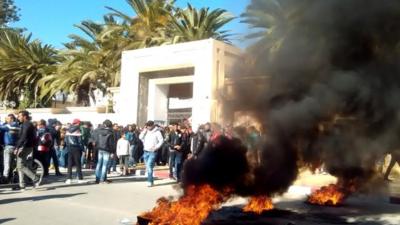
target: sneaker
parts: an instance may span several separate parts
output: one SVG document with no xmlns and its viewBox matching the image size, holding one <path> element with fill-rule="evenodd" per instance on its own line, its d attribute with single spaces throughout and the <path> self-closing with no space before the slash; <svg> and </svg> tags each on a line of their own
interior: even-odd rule
<svg viewBox="0 0 400 225">
<path fill-rule="evenodd" d="M 24 192 L 26 190 L 25 187 L 24 185 L 24 187 L 16 186 L 14 188 L 13 186 L 11 190 L 16 191 Z"/>
<path fill-rule="evenodd" d="M 104 184 L 109 184 L 113 182 L 109 180 L 108 180 L 106 180 L 99 183 Z"/>
<path fill-rule="evenodd" d="M 87 181 L 82 179 L 78 179 L 77 182 L 78 184 L 82 184 L 87 183 Z"/>
<path fill-rule="evenodd" d="M 36 176 L 36 177 L 33 182 L 33 187 L 35 188 L 39 187 L 42 181 L 42 177 L 40 176 Z"/>
<path fill-rule="evenodd" d="M 71 184 L 72 182 L 72 180 L 70 179 L 68 179 L 64 182 L 67 184 Z"/>
<path fill-rule="evenodd" d="M 65 176 L 60 172 L 56 172 L 56 174 L 54 175 L 59 176 Z"/>
<path fill-rule="evenodd" d="M 154 185 L 154 184 L 149 182 L 147 186 L 148 187 L 153 187 Z"/>
</svg>

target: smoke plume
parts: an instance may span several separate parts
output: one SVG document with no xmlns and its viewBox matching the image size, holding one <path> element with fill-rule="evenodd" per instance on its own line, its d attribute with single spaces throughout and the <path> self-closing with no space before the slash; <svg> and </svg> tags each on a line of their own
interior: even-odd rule
<svg viewBox="0 0 400 225">
<path fill-rule="evenodd" d="M 219 162 L 211 160 L 217 155 L 225 163 L 232 163 L 235 170 L 230 170 L 218 175 L 221 179 L 215 177 L 217 168 L 207 176 L 198 175 L 201 179 L 219 184 L 234 185 L 236 192 L 243 195 L 256 194 L 274 195 L 284 192 L 296 178 L 299 165 L 324 162 L 329 173 L 340 178 L 343 183 L 357 181 L 364 184 L 374 175 L 374 164 L 386 153 L 400 147 L 400 119 L 399 115 L 400 103 L 400 0 L 352 0 L 348 1 L 326 0 L 252 0 L 244 16 L 245 20 L 266 29 L 263 36 L 250 48 L 248 54 L 252 57 L 250 70 L 255 74 L 268 76 L 265 90 L 259 95 L 242 95 L 243 99 L 237 100 L 247 107 L 251 101 L 253 109 L 258 111 L 259 119 L 265 127 L 265 142 L 263 146 L 261 164 L 253 170 L 247 169 L 248 165 L 231 162 L 229 151 L 222 152 L 210 149 L 200 162 L 191 161 L 186 164 L 185 173 L 189 176 L 192 168 L 199 166 L 219 165 Z M 187 179 L 185 183 L 192 183 L 197 178 Z M 221 149 L 235 147 L 228 145 L 217 147 Z M 240 186 L 236 180 L 243 179 Z M 244 87 L 243 93 L 255 93 L 250 91 L 246 92 Z"/>
</svg>

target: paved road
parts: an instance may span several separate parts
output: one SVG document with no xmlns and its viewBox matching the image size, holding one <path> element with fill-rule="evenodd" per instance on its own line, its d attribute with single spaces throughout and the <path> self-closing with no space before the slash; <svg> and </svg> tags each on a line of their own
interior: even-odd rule
<svg viewBox="0 0 400 225">
<path fill-rule="evenodd" d="M 123 177 L 113 176 L 109 177 L 114 181 L 110 184 L 94 184 L 94 178 L 92 172 L 86 171 L 85 179 L 92 182 L 85 184 L 79 184 L 65 185 L 63 182 L 65 178 L 61 179 L 51 176 L 51 183 L 44 185 L 36 190 L 28 190 L 24 192 L 12 191 L 8 188 L 0 187 L 0 224 L 13 225 L 70 225 L 74 224 L 91 225 L 118 225 L 125 219 L 135 222 L 137 215 L 154 207 L 156 201 L 159 197 L 166 196 L 178 196 L 179 192 L 174 181 L 169 179 L 156 180 L 154 187 L 148 189 L 144 176 L 138 176 Z M 308 190 L 302 186 L 298 186 L 299 188 L 292 188 L 293 193 L 289 194 L 296 198 L 305 194 Z M 311 174 L 299 179 L 296 183 L 303 185 L 310 182 L 304 180 L 316 180 L 320 182 L 322 176 L 316 176 L 312 179 Z M 285 202 L 292 197 L 276 197 L 275 202 L 281 201 L 281 207 L 286 207 Z M 383 204 L 378 207 L 392 208 L 400 212 L 400 206 L 394 205 Z M 386 213 L 390 219 L 395 219 L 395 224 L 400 223 L 400 218 L 393 216 L 398 214 Z M 300 209 L 305 207 L 302 199 L 295 208 Z M 390 186 L 397 191 L 400 188 L 397 182 Z M 244 203 L 244 199 L 238 199 L 230 204 Z M 323 177 L 327 182 L 332 179 L 328 176 Z M 295 204 L 289 202 L 289 207 Z M 310 186 L 315 186 L 315 182 Z"/>
<path fill-rule="evenodd" d="M 36 190 L 28 190 L 24 192 L 10 191 L 10 188 L 0 188 L 0 224 L 15 225 L 58 225 L 85 224 L 107 225 L 120 224 L 121 220 L 126 219 L 136 221 L 136 215 L 153 207 L 157 199 L 162 196 L 175 195 L 179 193 L 174 189 L 173 180 L 168 179 L 160 180 L 155 182 L 156 186 L 149 189 L 143 177 L 111 177 L 114 183 L 108 184 L 94 184 L 94 176 L 86 177 L 92 183 L 84 184 L 79 184 L 65 185 L 62 179 L 56 180 L 52 179 L 52 184 L 46 184 Z"/>
</svg>

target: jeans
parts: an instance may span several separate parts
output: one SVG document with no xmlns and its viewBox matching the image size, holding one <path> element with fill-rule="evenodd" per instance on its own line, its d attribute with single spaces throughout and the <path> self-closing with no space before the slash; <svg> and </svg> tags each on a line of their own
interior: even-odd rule
<svg viewBox="0 0 400 225">
<path fill-rule="evenodd" d="M 68 148 L 66 147 L 60 147 L 59 152 L 59 157 L 58 155 L 59 161 L 59 165 L 62 167 L 66 168 L 68 164 Z"/>
<path fill-rule="evenodd" d="M 110 157 L 110 153 L 106 151 L 102 150 L 98 150 L 98 157 L 95 174 L 96 174 L 96 181 L 99 182 L 104 182 L 106 179 L 107 168 Z"/>
<path fill-rule="evenodd" d="M 17 168 L 19 176 L 19 185 L 21 188 L 25 188 L 25 181 L 24 176 L 26 175 L 33 181 L 37 180 L 35 175 L 29 168 L 27 164 L 27 160 L 28 156 L 32 153 L 33 149 L 32 147 L 30 148 L 24 148 L 22 152 L 17 157 Z"/>
<path fill-rule="evenodd" d="M 170 173 L 170 177 L 172 176 L 176 177 L 177 181 L 180 181 L 181 179 L 181 174 L 183 157 L 183 153 L 178 151 L 170 151 L 170 158 L 169 165 Z"/>
<path fill-rule="evenodd" d="M 135 156 L 135 145 L 131 145 L 130 148 L 129 162 L 129 166 L 133 166 L 137 164 L 137 163 L 134 156 Z"/>
<path fill-rule="evenodd" d="M 147 177 L 148 182 L 152 184 L 154 183 L 153 173 L 153 169 L 155 165 L 156 154 L 157 154 L 156 152 L 148 151 L 145 150 L 143 156 L 146 167 Z"/>
<path fill-rule="evenodd" d="M 4 150 L 3 146 L 0 145 L 0 178 L 3 173 L 4 171 L 4 156 L 3 158 L 4 154 Z"/>
<path fill-rule="evenodd" d="M 10 170 L 11 164 L 14 158 L 14 154 L 15 146 L 7 145 L 6 145 L 4 149 L 4 167 L 3 176 L 7 178 L 10 177 L 11 173 L 10 175 L 11 171 Z"/>
<path fill-rule="evenodd" d="M 117 161 L 117 157 L 115 154 L 114 157 L 110 159 L 109 158 L 107 170 L 111 172 L 112 170 L 112 172 L 116 172 Z"/>
<path fill-rule="evenodd" d="M 172 177 L 176 177 L 176 169 L 174 172 L 175 167 L 175 163 L 176 151 L 169 151 L 169 175 L 172 179 Z"/>
<path fill-rule="evenodd" d="M 85 164 L 86 166 L 87 161 L 87 157 L 88 151 L 87 147 L 85 145 L 84 150 L 81 155 L 81 162 L 82 168 Z"/>
<path fill-rule="evenodd" d="M 53 163 L 56 174 L 60 173 L 59 172 L 59 163 L 56 150 L 56 147 L 51 147 L 49 152 L 48 165 L 50 165 L 52 160 L 52 164 Z"/>
<path fill-rule="evenodd" d="M 76 169 L 77 175 L 79 180 L 81 180 L 83 179 L 81 165 L 81 150 L 82 149 L 78 148 L 71 147 L 70 150 L 68 157 L 68 179 L 72 179 L 72 168 L 74 163 L 76 167 Z"/>
</svg>

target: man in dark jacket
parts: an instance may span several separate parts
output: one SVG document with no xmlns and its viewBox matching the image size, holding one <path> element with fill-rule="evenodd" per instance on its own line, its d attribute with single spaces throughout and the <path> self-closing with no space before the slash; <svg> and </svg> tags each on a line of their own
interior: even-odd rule
<svg viewBox="0 0 400 225">
<path fill-rule="evenodd" d="M 94 131 L 92 138 L 94 142 L 94 146 L 98 152 L 98 156 L 96 170 L 95 175 L 96 173 L 96 183 L 109 183 L 106 179 L 107 170 L 107 166 L 110 159 L 115 153 L 116 144 L 115 134 L 112 128 L 112 122 L 109 120 L 105 120 L 102 127 L 99 128 Z"/>
<path fill-rule="evenodd" d="M 4 165 L 3 178 L 6 184 L 7 183 L 8 183 L 11 173 L 10 169 L 11 165 L 12 160 L 13 162 L 14 156 L 14 152 L 16 143 L 18 139 L 19 128 L 19 124 L 18 124 L 14 115 L 15 114 L 9 114 L 6 119 L 6 123 L 4 125 L 0 126 L 0 131 L 4 132 L 4 136 L 3 139 L 5 147 L 4 148 Z"/>
<path fill-rule="evenodd" d="M 17 168 L 19 175 L 19 187 L 24 191 L 25 187 L 24 175 L 28 176 L 34 183 L 34 187 L 38 187 L 41 181 L 39 177 L 38 177 L 28 168 L 27 161 L 28 156 L 33 152 L 36 136 L 35 132 L 35 128 L 30 119 L 29 112 L 24 110 L 19 112 L 18 116 L 18 120 L 22 123 L 20 129 L 19 138 L 16 144 L 16 149 L 14 152 L 17 157 Z"/>
<path fill-rule="evenodd" d="M 169 155 L 170 153 L 169 164 L 169 177 L 177 180 L 180 181 L 180 173 L 181 171 L 183 154 L 182 149 L 182 135 L 181 131 L 177 128 L 177 125 L 173 125 L 172 128 L 170 135 L 170 150 Z"/>
<path fill-rule="evenodd" d="M 49 152 L 48 165 L 50 165 L 50 161 L 52 160 L 54 165 L 55 173 L 56 176 L 62 176 L 62 174 L 59 170 L 59 163 L 56 150 L 56 145 L 58 148 L 60 141 L 60 131 L 56 129 L 57 123 L 58 121 L 55 119 L 49 119 L 47 128 L 52 137 L 53 142 L 49 149 Z"/>
<path fill-rule="evenodd" d="M 193 137 L 193 146 L 192 153 L 194 157 L 197 157 L 203 150 L 207 148 L 207 146 L 210 141 L 211 136 L 212 132 L 211 131 L 211 127 L 210 123 L 206 123 L 205 125 L 200 126 L 197 132 Z"/>
<path fill-rule="evenodd" d="M 66 184 L 71 184 L 72 182 L 72 170 L 73 164 L 75 164 L 78 177 L 78 183 L 80 183 L 84 182 L 83 179 L 81 165 L 81 156 L 84 149 L 81 132 L 80 129 L 80 120 L 78 119 L 74 119 L 72 124 L 69 128 L 66 134 L 65 139 L 66 146 L 69 150 L 68 159 L 68 177 L 66 181 Z"/>
</svg>

